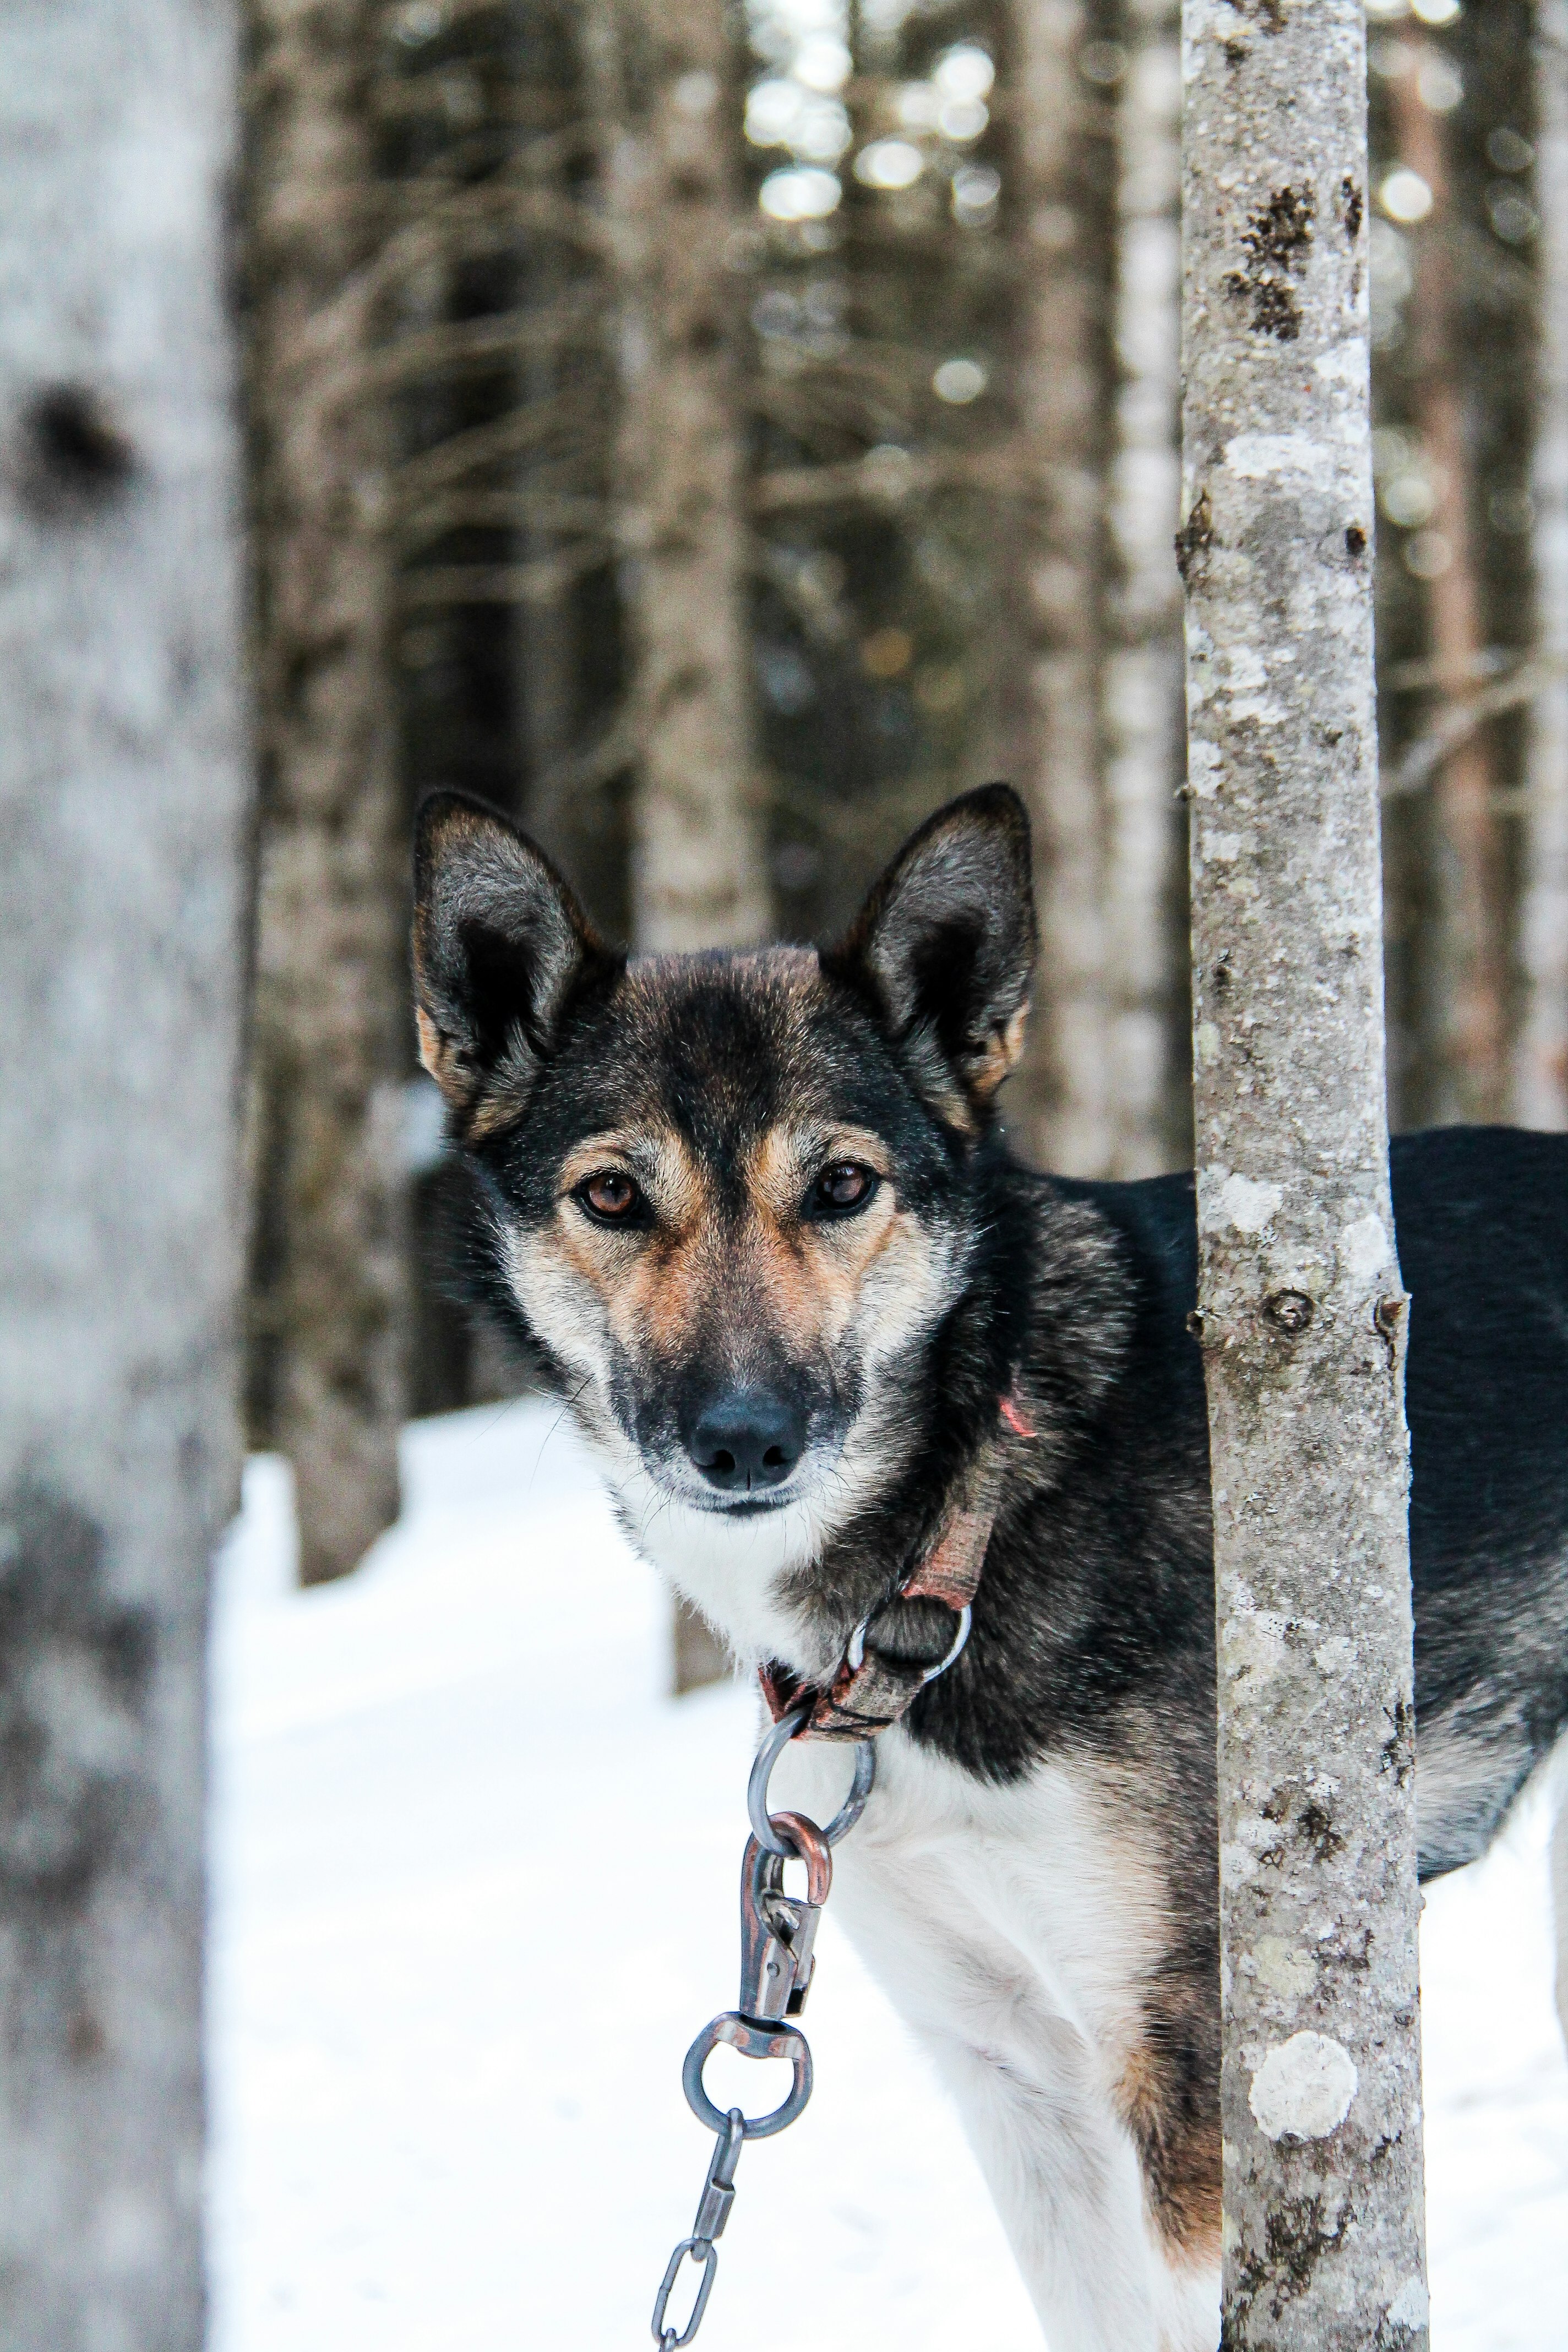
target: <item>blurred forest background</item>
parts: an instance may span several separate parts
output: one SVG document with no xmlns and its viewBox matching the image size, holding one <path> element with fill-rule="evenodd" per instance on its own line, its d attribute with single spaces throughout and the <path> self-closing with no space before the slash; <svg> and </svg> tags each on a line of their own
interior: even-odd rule
<svg viewBox="0 0 1568 2352">
<path fill-rule="evenodd" d="M 417 796 L 453 784 L 509 809 L 559 858 L 600 925 L 647 948 L 685 949 L 833 931 L 904 832 L 946 796 L 996 775 L 1019 785 L 1037 826 L 1044 962 L 1029 1055 L 1005 1108 L 1024 1155 L 1068 1173 L 1141 1176 L 1190 1159 L 1179 525 L 1178 5 L 1158 0 L 251 0 L 242 244 L 262 776 L 250 1168 L 249 1411 L 252 1440 L 293 1462 L 306 1580 L 348 1570 L 397 1512 L 396 1434 L 404 1419 L 512 1391 L 519 1377 L 445 1303 L 437 1273 L 450 1199 L 435 1092 L 416 1071 L 406 997 L 407 838 Z M 1373 147 L 1373 323 L 1392 1118 L 1397 1128 L 1466 1118 L 1568 1127 L 1568 52 L 1554 6 L 1493 0 L 1369 0 Z"/>
</svg>

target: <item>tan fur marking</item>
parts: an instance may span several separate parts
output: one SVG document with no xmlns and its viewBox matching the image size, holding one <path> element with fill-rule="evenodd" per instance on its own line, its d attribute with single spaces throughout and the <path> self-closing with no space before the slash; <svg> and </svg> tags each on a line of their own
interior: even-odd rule
<svg viewBox="0 0 1568 2352">
<path fill-rule="evenodd" d="M 464 1130 L 465 1141 L 477 1142 L 503 1129 L 520 1117 L 526 1105 L 527 1100 L 503 1083 L 491 1088 L 479 1104 Z"/>
<path fill-rule="evenodd" d="M 747 1183 L 761 1206 L 783 1223 L 797 1218 L 808 1187 L 824 1167 L 848 1160 L 863 1163 L 886 1179 L 891 1167 L 885 1141 L 871 1131 L 850 1128 L 781 1125 L 769 1129 L 754 1151 L 746 1171 Z"/>
<path fill-rule="evenodd" d="M 449 1108 L 459 1112 L 466 1108 L 474 1095 L 473 1076 L 458 1057 L 450 1040 L 443 1035 L 431 1015 L 421 1006 L 416 1013 L 420 1063 L 436 1082 Z"/>
<path fill-rule="evenodd" d="M 1023 1050 L 1029 1007 L 1026 1002 L 1014 1014 L 1002 1031 L 994 1032 L 987 1041 L 983 1056 L 971 1069 L 970 1082 L 975 1092 L 983 1097 L 988 1097 L 1016 1066 Z"/>
<path fill-rule="evenodd" d="M 760 1231 L 770 1242 L 759 1276 L 788 1317 L 787 1328 L 830 1346 L 843 1339 L 865 1302 L 867 1276 L 885 1254 L 920 1255 L 915 1223 L 900 1213 L 886 1142 L 869 1131 L 852 1128 L 775 1127 L 763 1137 L 746 1172 L 757 1207 Z M 858 1160 L 885 1179 L 875 1198 L 860 1215 L 829 1223 L 803 1222 L 799 1213 L 807 1190 L 821 1169 L 841 1160 Z"/>
</svg>

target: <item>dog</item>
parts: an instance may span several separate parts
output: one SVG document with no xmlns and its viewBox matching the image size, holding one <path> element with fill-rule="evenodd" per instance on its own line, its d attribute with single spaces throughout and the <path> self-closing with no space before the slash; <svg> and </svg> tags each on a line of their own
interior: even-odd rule
<svg viewBox="0 0 1568 2352">
<path fill-rule="evenodd" d="M 991 1464 L 968 1644 L 882 1736 L 871 1803 L 838 1855 L 834 1908 L 936 2063 L 962 2114 L 1054 2352 L 1213 2352 L 1218 2334 L 1220 2166 L 1214 1588 L 1204 1369 L 1189 1324 L 1197 1281 L 1193 1179 L 1073 1181 L 1030 1172 L 1007 1152 L 995 1097 L 1020 1053 L 1037 949 L 1026 817 L 1013 793 L 993 785 L 942 809 L 904 845 L 840 945 L 631 960 L 596 937 L 550 861 L 501 815 L 453 793 L 426 803 L 416 837 L 414 957 L 419 1045 L 473 1182 L 465 1287 L 536 1360 L 595 1449 L 627 1534 L 747 1663 L 786 1694 L 830 1680 L 853 1631 L 910 1687 L 952 1650 L 958 1596 L 890 1599 Z M 1458 1128 L 1396 1139 L 1391 1163 L 1402 1276 L 1415 1300 L 1408 1369 L 1421 1872 L 1431 1877 L 1478 1857 L 1568 1722 L 1568 1137 Z M 844 1790 L 844 1759 L 815 1741 L 790 1748 L 791 1801 L 824 1821 Z"/>
</svg>

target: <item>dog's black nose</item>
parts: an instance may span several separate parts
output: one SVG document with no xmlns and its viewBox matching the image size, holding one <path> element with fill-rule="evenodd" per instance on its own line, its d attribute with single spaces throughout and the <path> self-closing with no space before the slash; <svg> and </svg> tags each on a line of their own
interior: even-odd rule
<svg viewBox="0 0 1568 2352">
<path fill-rule="evenodd" d="M 689 1443 L 691 1458 L 709 1484 L 719 1490 L 745 1492 L 777 1485 L 789 1475 L 805 1447 L 805 1416 L 800 1409 L 765 1391 L 744 1388 L 731 1391 L 710 1403 L 693 1426 Z"/>
</svg>

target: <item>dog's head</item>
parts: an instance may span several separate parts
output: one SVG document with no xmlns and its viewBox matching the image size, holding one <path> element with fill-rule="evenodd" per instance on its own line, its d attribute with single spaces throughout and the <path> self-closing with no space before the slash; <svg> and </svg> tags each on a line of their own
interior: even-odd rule
<svg viewBox="0 0 1568 2352">
<path fill-rule="evenodd" d="M 878 883 L 841 946 L 628 960 L 595 938 L 556 870 L 509 822 L 469 800 L 440 793 L 422 812 L 416 854 L 416 981 L 421 1052 L 479 1179 L 489 1289 L 521 1318 L 602 1454 L 633 1534 L 745 1651 L 778 1643 L 772 1588 L 898 1471 L 909 1439 L 900 1403 L 914 1364 L 963 1290 L 976 1239 L 973 1170 L 998 1086 L 1019 1055 L 1035 949 L 1027 822 L 1015 794 L 994 785 L 951 804 L 917 833 Z"/>
</svg>

